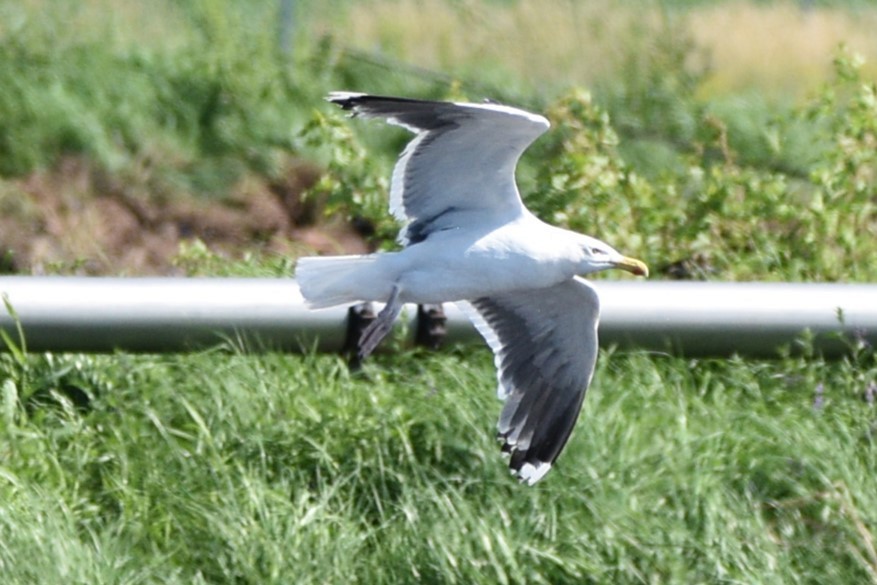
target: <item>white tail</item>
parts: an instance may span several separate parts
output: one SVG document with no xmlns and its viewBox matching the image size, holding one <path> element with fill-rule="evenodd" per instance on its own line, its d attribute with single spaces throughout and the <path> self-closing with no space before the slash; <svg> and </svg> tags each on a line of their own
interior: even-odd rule
<svg viewBox="0 0 877 585">
<path fill-rule="evenodd" d="M 374 254 L 368 255 L 333 256 L 323 257 L 301 257 L 296 264 L 295 277 L 305 300 L 311 308 L 323 308 L 341 304 L 376 299 L 364 298 L 363 284 L 374 280 L 373 266 L 378 256 Z"/>
</svg>

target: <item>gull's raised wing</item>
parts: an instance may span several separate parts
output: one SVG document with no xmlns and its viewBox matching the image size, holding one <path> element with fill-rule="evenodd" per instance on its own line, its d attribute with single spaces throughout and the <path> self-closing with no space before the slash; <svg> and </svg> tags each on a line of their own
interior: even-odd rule
<svg viewBox="0 0 877 585">
<path fill-rule="evenodd" d="M 393 171 L 390 198 L 390 212 L 408 225 L 399 236 L 403 243 L 418 243 L 436 231 L 469 225 L 490 224 L 515 217 L 524 210 L 515 181 L 515 168 L 522 153 L 536 138 L 548 129 L 549 123 L 544 117 L 511 107 L 490 103 L 477 104 L 428 101 L 344 92 L 333 92 L 326 99 L 357 115 L 385 118 L 390 123 L 404 127 L 417 134 L 404 150 Z"/>
<path fill-rule="evenodd" d="M 596 291 L 583 279 L 577 277 L 552 287 L 512 292 L 466 303 L 459 303 L 494 352 L 499 382 L 498 395 L 505 401 L 497 428 L 503 451 L 510 454 L 510 468 L 522 480 L 532 485 L 545 475 L 566 444 L 576 422 L 593 373 L 598 350 L 597 333 L 599 302 Z"/>
</svg>

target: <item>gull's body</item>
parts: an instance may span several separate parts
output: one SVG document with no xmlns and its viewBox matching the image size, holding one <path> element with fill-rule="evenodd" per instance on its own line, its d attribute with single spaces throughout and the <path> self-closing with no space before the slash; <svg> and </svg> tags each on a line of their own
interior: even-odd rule
<svg viewBox="0 0 877 585">
<path fill-rule="evenodd" d="M 400 302 L 427 304 L 467 300 L 522 288 L 544 288 L 572 278 L 584 257 L 572 232 L 547 225 L 528 213 L 513 221 L 497 226 L 485 226 L 470 230 L 456 229 L 437 233 L 426 241 L 408 246 L 399 251 L 363 257 L 364 262 L 356 268 L 361 272 L 355 279 L 345 272 L 345 280 L 354 288 L 345 296 L 359 295 L 358 300 L 387 301 L 394 286 L 398 286 Z M 307 297 L 313 307 L 335 305 L 334 301 L 327 305 L 328 296 Z M 527 283 L 521 283 L 522 274 L 527 275 Z M 465 279 L 459 279 L 460 274 L 471 275 Z"/>
<path fill-rule="evenodd" d="M 417 134 L 400 157 L 393 174 L 389 210 L 406 224 L 399 236 L 403 250 L 380 254 L 300 259 L 295 271 L 304 297 L 314 309 L 358 301 L 386 301 L 386 307 L 360 340 L 360 355 L 369 355 L 389 330 L 403 303 L 458 302 L 494 351 L 499 381 L 499 396 L 506 401 L 497 429 L 505 451 L 511 455 L 510 468 L 530 485 L 543 477 L 565 444 L 573 428 L 593 372 L 597 351 L 598 296 L 581 275 L 615 266 L 641 275 L 647 273 L 644 263 L 623 256 L 600 240 L 543 223 L 529 212 L 522 203 L 513 175 L 518 159 L 529 144 L 550 127 L 546 118 L 498 104 L 462 104 L 413 100 L 337 92 L 330 95 L 328 100 L 363 116 L 382 117 Z"/>
</svg>

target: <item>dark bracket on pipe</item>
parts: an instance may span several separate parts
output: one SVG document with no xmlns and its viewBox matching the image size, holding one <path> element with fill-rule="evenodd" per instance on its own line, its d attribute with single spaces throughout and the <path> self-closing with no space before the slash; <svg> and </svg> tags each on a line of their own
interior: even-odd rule
<svg viewBox="0 0 877 585">
<path fill-rule="evenodd" d="M 361 360 L 359 356 L 359 341 L 368 325 L 376 319 L 376 314 L 372 303 L 366 302 L 352 306 L 348 310 L 347 326 L 344 345 L 342 349 L 343 353 L 348 356 L 348 365 L 351 370 L 359 370 L 361 367 Z"/>
<path fill-rule="evenodd" d="M 444 312 L 442 304 L 428 304 L 426 305 L 418 305 L 417 314 L 417 328 L 415 340 L 415 344 L 434 350 L 436 350 L 440 348 L 447 334 L 447 318 Z"/>
<path fill-rule="evenodd" d="M 441 304 L 417 305 L 417 316 L 415 338 L 415 344 L 435 351 L 440 348 L 447 334 L 447 317 Z M 358 370 L 361 366 L 361 360 L 358 355 L 359 341 L 364 331 L 376 318 L 376 314 L 373 304 L 369 302 L 365 302 L 353 306 L 348 309 L 347 325 L 344 344 L 342 351 L 348 358 L 348 365 L 353 370 Z"/>
</svg>

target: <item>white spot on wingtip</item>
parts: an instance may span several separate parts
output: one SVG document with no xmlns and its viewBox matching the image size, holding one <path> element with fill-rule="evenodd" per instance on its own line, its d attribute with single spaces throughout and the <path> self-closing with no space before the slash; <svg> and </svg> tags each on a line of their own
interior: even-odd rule
<svg viewBox="0 0 877 585">
<path fill-rule="evenodd" d="M 326 101 L 334 102 L 339 101 L 361 97 L 367 94 L 358 92 L 342 91 L 332 91 L 325 97 Z"/>
<path fill-rule="evenodd" d="M 543 478 L 551 468 L 551 463 L 539 462 L 537 466 L 530 463 L 525 463 L 517 473 L 517 477 L 522 481 L 527 483 L 527 485 L 532 486 Z"/>
</svg>

